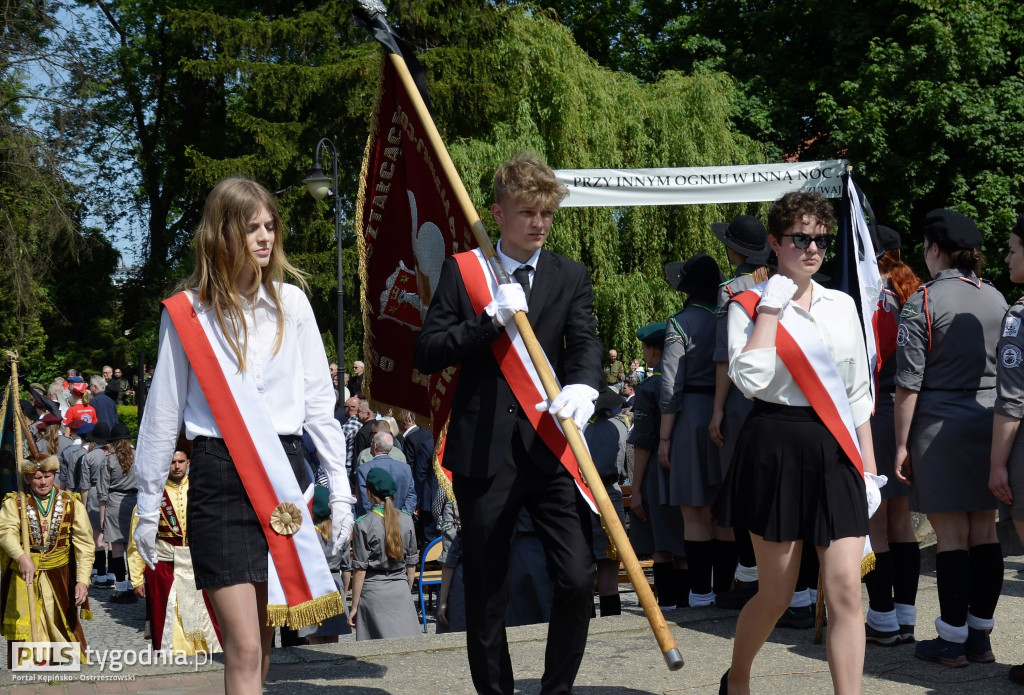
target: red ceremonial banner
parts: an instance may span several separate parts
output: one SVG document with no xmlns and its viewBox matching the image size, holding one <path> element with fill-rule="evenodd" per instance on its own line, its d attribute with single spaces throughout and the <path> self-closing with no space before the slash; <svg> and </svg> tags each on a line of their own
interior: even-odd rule
<svg viewBox="0 0 1024 695">
<path fill-rule="evenodd" d="M 448 181 L 410 98 L 389 57 L 385 54 L 377 101 L 363 162 L 357 206 L 366 369 L 364 392 L 377 409 L 407 409 L 421 416 L 424 425 L 430 419 L 435 441 L 441 443 L 457 375 L 455 366 L 435 375 L 420 374 L 413 365 L 413 349 L 445 257 L 477 247 L 468 222 L 455 197 L 454 186 Z"/>
</svg>

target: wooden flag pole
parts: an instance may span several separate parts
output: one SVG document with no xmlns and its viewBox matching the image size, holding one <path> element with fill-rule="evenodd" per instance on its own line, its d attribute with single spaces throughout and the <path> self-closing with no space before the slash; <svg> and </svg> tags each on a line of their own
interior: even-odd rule
<svg viewBox="0 0 1024 695">
<path fill-rule="evenodd" d="M 612 541 L 624 565 L 670 670 L 680 670 L 684 662 L 626 534 L 576 425 L 572 419 L 559 417 L 564 434 L 579 465 L 581 472 L 595 499 Z M 415 110 L 426 130 L 427 136 L 438 156 L 442 168 L 466 217 L 470 222 L 474 236 L 501 284 L 508 284 L 510 280 L 496 257 L 494 248 L 483 224 L 465 188 L 403 58 L 389 51 L 389 57 L 410 97 Z M 554 400 L 560 389 L 525 312 L 519 311 L 514 317 L 516 326 L 523 340 L 549 400 Z"/>
<path fill-rule="evenodd" d="M 12 408 L 15 437 L 15 456 L 16 460 L 19 502 L 20 502 L 21 542 L 23 552 L 31 557 L 31 544 L 29 532 L 27 507 L 29 500 L 25 490 L 25 482 L 21 470 L 24 449 L 23 442 L 30 441 L 33 454 L 35 448 L 29 437 L 29 433 L 24 430 L 23 415 L 20 410 L 20 400 L 18 390 L 17 353 L 9 351 L 7 353 L 11 360 L 11 378 L 4 400 L 5 410 L 8 405 Z M 26 582 L 31 637 L 33 642 L 44 641 L 40 635 L 38 622 L 36 616 L 36 599 L 34 576 L 32 583 Z M 14 558 L 15 565 L 11 570 L 20 572 L 18 558 Z M 6 413 L 4 411 L 0 424 L 5 420 Z"/>
</svg>

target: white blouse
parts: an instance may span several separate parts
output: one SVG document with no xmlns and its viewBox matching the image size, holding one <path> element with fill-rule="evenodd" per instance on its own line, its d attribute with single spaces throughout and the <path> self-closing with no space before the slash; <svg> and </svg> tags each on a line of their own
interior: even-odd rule
<svg viewBox="0 0 1024 695">
<path fill-rule="evenodd" d="M 809 313 L 794 303 L 793 308 L 801 316 L 808 320 L 836 365 L 845 385 L 855 425 L 859 426 L 870 419 L 874 406 L 869 387 L 869 373 L 862 325 L 852 298 L 843 292 L 825 288 L 812 281 L 812 299 Z M 729 376 L 746 397 L 784 405 L 809 406 L 808 401 L 777 354 L 775 347 L 758 349 L 742 352 L 753 332 L 754 324 L 742 306 L 732 301 L 728 314 Z"/>
<path fill-rule="evenodd" d="M 284 313 L 283 339 L 279 352 L 274 353 L 278 309 L 261 284 L 253 306 L 243 306 L 248 338 L 246 353 L 246 370 L 253 378 L 278 435 L 300 435 L 304 430 L 309 433 L 328 477 L 332 502 L 350 495 L 345 466 L 346 446 L 339 422 L 334 418 L 335 394 L 321 337 L 308 299 L 298 286 L 279 284 L 278 289 Z M 180 427 L 184 421 L 186 439 L 192 440 L 199 436 L 223 438 L 169 315 L 165 310 L 161 318 L 158 359 L 140 427 L 137 445 L 138 511 L 140 517 L 157 514 Z M 227 343 L 217 321 L 213 319 L 214 333 L 209 339 Z M 197 312 L 213 310 L 194 297 L 193 304 Z M 237 370 L 238 365 L 233 363 L 224 369 Z"/>
</svg>

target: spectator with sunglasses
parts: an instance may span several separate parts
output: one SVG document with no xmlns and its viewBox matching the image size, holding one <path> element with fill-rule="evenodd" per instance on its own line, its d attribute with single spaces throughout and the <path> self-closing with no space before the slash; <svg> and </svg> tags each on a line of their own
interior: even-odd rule
<svg viewBox="0 0 1024 695">
<path fill-rule="evenodd" d="M 864 338 L 853 299 L 841 292 L 827 289 L 812 280 L 832 242 L 835 219 L 830 203 L 818 193 L 790 192 L 774 203 L 768 213 L 769 244 L 778 257 L 778 274 L 733 298 L 728 310 L 729 376 L 744 394 L 755 401 L 751 413 L 742 427 L 725 485 L 716 502 L 716 516 L 725 524 L 749 530 L 759 571 L 759 591 L 745 605 L 737 621 L 731 667 L 721 679 L 719 693 L 748 693 L 752 662 L 779 619 L 790 605 L 804 545 L 812 543 L 820 561 L 828 611 L 827 655 L 835 693 L 860 693 L 863 672 L 865 633 L 861 604 L 860 571 L 869 517 L 866 486 L 876 495 L 875 468 L 869 419 L 873 408 Z"/>
<path fill-rule="evenodd" d="M 927 514 L 937 538 L 936 575 L 941 616 L 935 622 L 938 638 L 917 642 L 915 656 L 951 667 L 994 661 L 989 636 L 1003 579 L 1003 561 L 995 527 L 997 500 L 989 489 L 984 462 L 990 459 L 996 386 L 996 358 L 1001 324 L 1007 305 L 1000 291 L 977 277 L 984 259 L 980 251 L 984 239 L 974 222 L 957 211 L 938 209 L 927 214 L 924 226 L 924 258 L 933 280 L 919 288 L 902 307 L 897 337 L 897 365 L 895 401 L 896 477 L 911 486 L 911 509 Z M 1010 356 L 1011 364 L 1020 360 Z"/>
</svg>

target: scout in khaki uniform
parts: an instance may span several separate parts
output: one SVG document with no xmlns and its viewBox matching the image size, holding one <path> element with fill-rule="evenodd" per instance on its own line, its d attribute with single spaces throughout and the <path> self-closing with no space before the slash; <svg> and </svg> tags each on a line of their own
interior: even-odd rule
<svg viewBox="0 0 1024 695">
<path fill-rule="evenodd" d="M 87 593 L 94 553 L 92 530 L 85 508 L 74 496 L 55 487 L 54 481 L 59 465 L 57 457 L 51 454 L 38 461 L 23 461 L 20 469 L 29 490 L 25 496 L 27 510 L 23 509 L 17 493 L 8 493 L 0 507 L 0 609 L 3 617 L 3 636 L 8 640 L 8 666 L 11 660 L 11 642 L 33 640 L 29 617 L 27 581 L 35 585 L 38 640 L 54 642 L 79 642 L 84 662 L 87 647 L 77 608 L 82 607 L 81 618 L 91 619 Z M 21 515 L 27 511 L 31 550 L 26 554 L 21 544 Z"/>
</svg>

